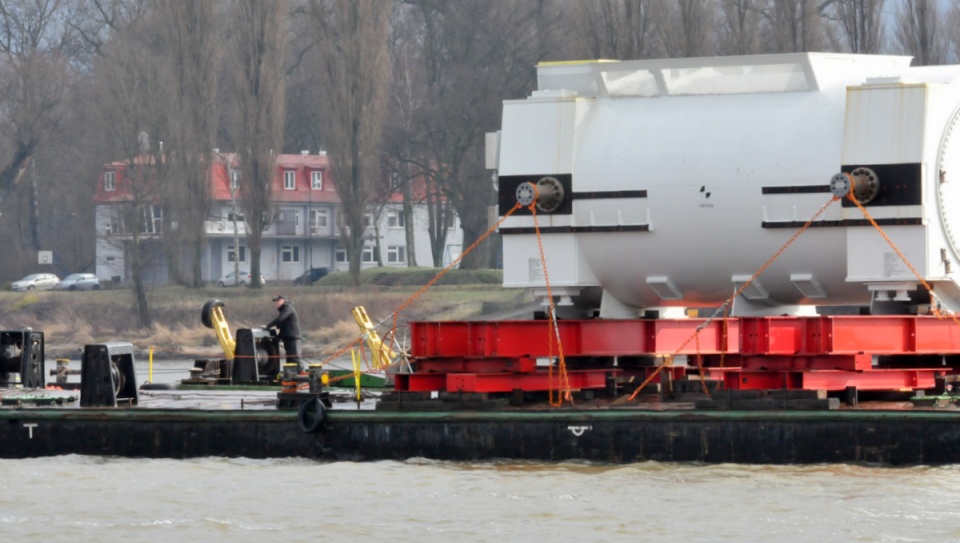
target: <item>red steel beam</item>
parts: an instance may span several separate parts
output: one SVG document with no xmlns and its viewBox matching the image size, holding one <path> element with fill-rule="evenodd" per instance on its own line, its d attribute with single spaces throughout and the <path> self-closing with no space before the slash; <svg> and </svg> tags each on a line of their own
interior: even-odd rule
<svg viewBox="0 0 960 543">
<path fill-rule="evenodd" d="M 418 392 L 437 391 L 444 389 L 446 382 L 446 374 L 433 373 L 435 374 L 396 374 L 394 387 L 396 391 Z"/>
<path fill-rule="evenodd" d="M 709 372 L 710 378 L 723 379 L 725 389 L 762 389 L 817 390 L 843 390 L 848 387 L 854 387 L 860 390 L 889 390 L 926 389 L 935 387 L 935 377 L 945 375 L 946 369 L 879 369 L 863 372 L 857 372 L 837 370 L 803 371 L 767 371 L 711 368 Z"/>
<path fill-rule="evenodd" d="M 537 391 L 560 390 L 565 389 L 568 382 L 571 389 L 589 389 L 604 388 L 606 384 L 606 376 L 613 370 L 580 370 L 567 372 L 567 383 L 561 381 L 558 374 L 555 370 L 551 376 L 544 371 L 521 374 L 477 374 L 455 373 L 447 374 L 445 391 L 452 392 L 458 391 L 487 393 L 496 392 L 510 392 L 517 389 L 525 391 Z"/>
<path fill-rule="evenodd" d="M 627 368 L 619 367 L 619 381 L 638 384 L 655 372 L 658 366 L 643 366 L 641 367 L 635 367 Z M 672 365 L 663 369 L 660 373 L 665 373 L 669 375 L 671 379 L 678 380 L 688 375 L 689 367 L 680 365 Z M 696 372 L 696 368 L 692 371 Z"/>
<path fill-rule="evenodd" d="M 700 353 L 709 361 L 717 361 L 719 353 L 727 353 L 727 369 L 707 368 L 711 376 L 723 379 L 728 388 L 770 388 L 839 390 L 851 385 L 864 390 L 883 390 L 933 387 L 935 376 L 946 374 L 946 369 L 873 369 L 872 357 L 878 355 L 960 354 L 960 326 L 952 320 L 926 316 L 824 316 L 816 317 L 752 317 L 726 320 L 684 319 L 603 320 L 563 321 L 556 323 L 566 357 L 639 356 Z M 397 390 L 463 390 L 481 392 L 508 392 L 515 389 L 549 390 L 546 373 L 534 367 L 537 357 L 555 356 L 559 353 L 552 322 L 541 321 L 453 322 L 411 322 L 411 351 L 419 373 L 398 378 Z M 579 379 L 589 380 L 570 384 L 574 388 L 602 388 L 607 369 L 592 370 Z"/>
<path fill-rule="evenodd" d="M 434 358 L 430 359 L 414 360 L 414 367 L 417 373 L 493 373 L 497 372 L 518 373 L 528 373 L 536 370 L 536 358 L 524 357 L 516 359 L 493 358 L 477 359 L 445 359 Z"/>
<path fill-rule="evenodd" d="M 727 331 L 724 349 L 723 319 L 717 319 L 704 326 L 705 319 L 583 320 L 558 321 L 557 326 L 565 356 L 619 356 L 640 355 L 740 353 L 750 355 L 821 355 L 869 353 L 882 355 L 909 354 L 960 354 L 960 327 L 951 319 L 940 319 L 930 316 L 822 316 L 818 317 L 751 317 L 726 320 Z M 559 349 L 550 321 L 454 322 L 411 322 L 411 350 L 414 358 L 513 358 L 558 355 Z M 699 352 L 694 336 L 699 333 Z"/>
<path fill-rule="evenodd" d="M 863 352 L 882 355 L 925 354 L 960 354 L 960 326 L 951 319 L 941 319 L 931 316 L 875 316 L 785 317 L 740 318 L 740 329 L 742 333 L 740 347 L 742 354 L 852 354 Z"/>
<path fill-rule="evenodd" d="M 846 355 L 823 355 L 819 356 L 807 355 L 797 355 L 793 356 L 781 355 L 730 355 L 724 358 L 724 367 L 748 370 L 765 370 L 778 371 L 797 370 L 801 371 L 818 370 L 872 371 L 872 355 L 864 353 Z M 710 363 L 708 367 L 715 367 L 714 361 L 719 357 L 714 356 L 707 359 Z"/>
<path fill-rule="evenodd" d="M 556 356 L 559 351 L 553 326 L 548 320 L 535 321 L 455 322 L 411 322 L 411 353 L 414 358 L 507 358 Z M 565 356 L 594 356 L 692 354 L 698 352 L 697 341 L 692 338 L 706 319 L 650 320 L 558 320 L 557 327 Z M 710 322 L 699 332 L 699 352 L 706 354 L 737 351 L 738 339 L 737 321 L 731 318 L 727 321 L 726 348 L 722 348 L 724 323 L 721 319 Z"/>
</svg>

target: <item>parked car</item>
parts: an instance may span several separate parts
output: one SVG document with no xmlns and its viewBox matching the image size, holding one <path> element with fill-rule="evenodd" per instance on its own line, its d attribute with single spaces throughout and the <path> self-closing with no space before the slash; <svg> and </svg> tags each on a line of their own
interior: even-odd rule
<svg viewBox="0 0 960 543">
<path fill-rule="evenodd" d="M 318 280 L 326 276 L 329 272 L 329 268 L 311 268 L 298 277 L 294 281 L 294 285 L 311 285 Z"/>
<path fill-rule="evenodd" d="M 252 281 L 251 275 L 248 270 L 241 270 L 238 275 L 233 271 L 228 273 L 219 279 L 218 284 L 219 287 L 234 286 L 240 286 L 245 287 L 250 285 Z M 261 274 L 260 279 L 261 284 L 265 284 L 265 278 Z"/>
<path fill-rule="evenodd" d="M 12 282 L 11 289 L 14 291 L 42 290 L 49 290 L 54 288 L 60 280 L 56 275 L 47 273 L 30 274 L 19 281 Z"/>
<path fill-rule="evenodd" d="M 69 275 L 55 285 L 55 290 L 65 290 L 69 291 L 84 290 L 100 290 L 100 284 L 96 275 L 91 273 L 78 273 Z"/>
</svg>

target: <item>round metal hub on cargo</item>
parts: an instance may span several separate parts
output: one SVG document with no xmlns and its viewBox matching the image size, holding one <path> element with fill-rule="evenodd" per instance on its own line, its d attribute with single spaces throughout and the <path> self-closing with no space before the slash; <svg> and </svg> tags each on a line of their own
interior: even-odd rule
<svg viewBox="0 0 960 543">
<path fill-rule="evenodd" d="M 560 181 L 553 177 L 543 177 L 537 183 L 537 191 L 538 195 L 537 202 L 537 206 L 541 211 L 549 213 L 554 211 L 559 208 L 563 201 L 564 195 L 564 190 Z"/>
<path fill-rule="evenodd" d="M 832 194 L 838 198 L 844 198 L 850 193 L 851 183 L 850 179 L 846 173 L 838 173 L 833 176 L 830 181 L 830 190 Z"/>
<path fill-rule="evenodd" d="M 861 204 L 868 204 L 878 195 L 880 183 L 878 176 L 872 169 L 864 167 L 858 167 L 849 174 L 852 181 L 854 195 Z"/>
<path fill-rule="evenodd" d="M 528 206 L 533 203 L 536 197 L 536 189 L 532 183 L 524 182 L 519 185 L 516 190 L 515 195 L 517 202 L 522 206 Z"/>
<path fill-rule="evenodd" d="M 554 177 L 547 176 L 539 179 L 535 185 L 530 182 L 521 183 L 516 189 L 515 196 L 519 205 L 526 207 L 536 202 L 537 209 L 543 212 L 548 213 L 555 211 L 562 205 L 565 193 L 562 183 Z"/>
</svg>

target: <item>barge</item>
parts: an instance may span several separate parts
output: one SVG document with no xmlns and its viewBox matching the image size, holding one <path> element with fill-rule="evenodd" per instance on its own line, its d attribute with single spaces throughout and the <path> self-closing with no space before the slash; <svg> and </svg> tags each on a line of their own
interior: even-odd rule
<svg viewBox="0 0 960 543">
<path fill-rule="evenodd" d="M 482 461 L 501 459 L 548 461 L 634 462 L 647 461 L 770 464 L 838 462 L 890 465 L 936 465 L 960 463 L 960 416 L 957 412 L 847 411 L 703 411 L 587 410 L 489 412 L 396 412 L 329 410 L 323 428 L 305 433 L 295 411 L 258 410 L 110 409 L 0 409 L 0 458 L 19 458 L 71 454 L 156 458 L 183 458 L 205 456 L 265 458 L 293 457 L 353 461 L 423 459 Z"/>
<path fill-rule="evenodd" d="M 327 461 L 402 460 L 412 458 L 473 461 L 501 459 L 617 463 L 648 461 L 782 464 L 835 462 L 892 465 L 932 465 L 960 463 L 960 396 L 952 395 L 952 373 L 944 367 L 919 370 L 911 378 L 918 388 L 897 387 L 867 379 L 854 391 L 848 384 L 870 370 L 822 370 L 833 377 L 829 389 L 807 387 L 789 371 L 770 370 L 783 384 L 777 389 L 748 387 L 760 370 L 722 372 L 728 379 L 699 380 L 696 368 L 678 365 L 660 373 L 661 379 L 631 400 L 629 394 L 640 387 L 620 372 L 651 373 L 663 365 L 620 366 L 601 387 L 577 389 L 561 407 L 552 407 L 543 395 L 550 390 L 495 392 L 465 391 L 468 382 L 490 389 L 502 385 L 540 387 L 517 372 L 538 373 L 542 370 L 519 363 L 505 363 L 520 346 L 504 339 L 521 330 L 525 352 L 537 353 L 537 335 L 547 338 L 549 320 L 493 323 L 414 323 L 413 365 L 429 359 L 439 337 L 447 340 L 442 355 L 451 356 L 457 329 L 482 328 L 491 343 L 484 347 L 479 333 L 465 345 L 480 346 L 487 362 L 446 366 L 446 374 L 412 372 L 391 389 L 368 390 L 358 399 L 353 388 L 283 392 L 280 383 L 222 383 L 129 387 L 136 379 L 131 345 L 116 343 L 85 346 L 81 382 L 58 391 L 8 387 L 0 396 L 0 458 L 18 458 L 70 454 L 160 458 L 214 456 L 259 458 L 301 457 Z M 41 331 L 4 332 L 5 339 L 33 339 L 35 348 L 22 349 L 19 360 L 26 382 L 43 374 Z M 644 337 L 663 346 L 684 336 L 677 331 L 704 324 L 696 321 L 619 321 L 619 325 L 668 330 L 666 334 L 651 332 Z M 561 332 L 574 359 L 603 348 L 603 342 L 587 345 L 574 334 L 597 323 L 565 321 Z M 952 336 L 954 328 L 939 326 L 940 320 L 902 320 L 929 341 L 928 323 Z M 438 379 L 461 390 L 412 391 Z M 849 323 L 832 329 L 841 338 L 851 336 Z M 437 336 L 437 327 L 454 326 L 452 334 Z M 8 358 L 3 368 L 14 370 Z M 927 343 L 912 341 L 923 350 Z"/>
<path fill-rule="evenodd" d="M 897 465 L 960 463 L 960 417 L 955 386 L 960 376 L 960 239 L 959 149 L 955 133 L 960 114 L 960 66 L 910 67 L 910 57 L 805 53 L 799 54 L 613 62 L 544 63 L 538 66 L 539 88 L 525 99 L 505 101 L 501 132 L 488 136 L 488 165 L 496 171 L 500 218 L 494 228 L 503 238 L 504 288 L 532 289 L 543 303 L 535 318 L 519 321 L 410 323 L 409 345 L 396 345 L 398 317 L 382 342 L 366 315 L 358 319 L 374 359 L 393 384 L 374 401 L 336 404 L 322 365 L 303 378 L 287 374 L 273 391 L 266 382 L 282 374 L 276 342 L 265 330 L 228 331 L 217 300 L 206 303 L 203 324 L 216 329 L 227 358 L 196 368 L 211 381 L 204 405 L 181 406 L 192 390 L 152 391 L 149 398 L 134 387 L 130 347 L 121 343 L 85 347 L 78 408 L 20 404 L 0 412 L 0 458 L 79 454 L 185 458 L 194 456 L 305 457 L 326 460 L 436 459 L 628 462 L 647 461 L 766 463 L 846 462 Z M 42 342 L 34 331 L 1 333 L 3 372 L 20 374 L 21 387 L 35 387 L 43 370 Z M 230 386 L 262 384 L 263 388 L 237 400 Z"/>
</svg>

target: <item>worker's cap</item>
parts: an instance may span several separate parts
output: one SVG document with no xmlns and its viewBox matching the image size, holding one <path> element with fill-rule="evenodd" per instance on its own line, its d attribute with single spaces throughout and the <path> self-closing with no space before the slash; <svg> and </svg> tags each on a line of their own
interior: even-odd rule
<svg viewBox="0 0 960 543">
<path fill-rule="evenodd" d="M 275 302 L 281 300 L 285 300 L 285 298 L 282 294 L 278 294 L 271 300 Z"/>
</svg>

